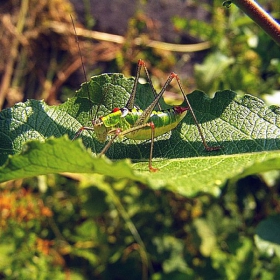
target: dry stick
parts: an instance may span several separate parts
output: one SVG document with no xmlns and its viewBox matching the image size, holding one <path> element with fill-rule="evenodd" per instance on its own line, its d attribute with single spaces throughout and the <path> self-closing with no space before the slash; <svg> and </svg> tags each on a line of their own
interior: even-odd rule
<svg viewBox="0 0 280 280">
<path fill-rule="evenodd" d="M 133 43 L 137 45 L 145 44 L 146 46 L 163 50 L 178 52 L 194 52 L 209 49 L 211 46 L 211 42 L 207 41 L 195 44 L 175 44 L 158 41 L 152 40 L 148 40 L 146 41 L 138 37 L 133 40 Z M 88 38 L 120 44 L 124 44 L 126 39 L 122 36 L 106 33 L 84 29 L 85 28 L 75 27 L 77 36 Z M 69 32 L 69 26 L 61 22 L 51 21 L 47 27 L 50 28 L 59 34 Z"/>
<path fill-rule="evenodd" d="M 280 25 L 260 6 L 254 1 L 252 0 L 232 0 L 231 2 L 235 4 L 237 6 L 253 20 L 280 46 Z"/>
<path fill-rule="evenodd" d="M 2 82 L 0 89 L 0 109 L 2 108 L 6 95 L 10 86 L 12 76 L 14 68 L 14 64 L 15 64 L 18 53 L 19 40 L 16 36 L 11 43 L 11 48 L 10 55 L 8 59 L 6 64 L 5 73 L 3 77 Z M 24 0 L 21 4 L 19 16 L 17 25 L 16 30 L 18 34 L 21 34 L 23 30 L 25 22 L 25 20 L 28 10 L 29 2 L 28 0 Z"/>
<path fill-rule="evenodd" d="M 61 70 L 57 73 L 57 78 L 53 83 L 49 92 L 49 94 L 45 101 L 49 104 L 56 104 L 57 100 L 56 99 L 55 94 L 57 91 L 62 85 L 69 77 L 72 73 L 76 71 L 81 65 L 80 58 L 77 58 L 76 60 L 70 63 L 66 63 L 68 64 Z"/>
</svg>

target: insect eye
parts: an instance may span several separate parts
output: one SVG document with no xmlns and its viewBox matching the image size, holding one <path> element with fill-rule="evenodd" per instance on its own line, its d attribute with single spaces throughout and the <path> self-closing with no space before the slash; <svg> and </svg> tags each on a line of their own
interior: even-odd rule
<svg viewBox="0 0 280 280">
<path fill-rule="evenodd" d="M 121 117 L 125 117 L 128 113 L 130 111 L 126 108 L 122 108 L 120 109 L 122 113 Z"/>
</svg>

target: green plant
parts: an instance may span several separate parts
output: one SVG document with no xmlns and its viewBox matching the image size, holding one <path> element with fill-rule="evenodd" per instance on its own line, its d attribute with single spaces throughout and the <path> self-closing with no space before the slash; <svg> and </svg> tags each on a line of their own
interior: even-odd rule
<svg viewBox="0 0 280 280">
<path fill-rule="evenodd" d="M 190 115 L 173 131 L 156 141 L 154 163 L 160 170 L 154 174 L 149 173 L 146 166 L 149 153 L 149 143 L 120 140 L 110 148 L 107 155 L 111 160 L 94 156 L 102 149 L 103 145 L 97 141 L 93 132 L 86 132 L 79 141 L 70 141 L 82 125 L 90 125 L 90 110 L 96 111 L 97 104 L 102 103 L 101 112 L 105 115 L 115 107 L 125 106 L 134 80 L 125 78 L 122 74 L 103 75 L 92 78 L 89 84 L 91 90 L 91 102 L 84 84 L 75 96 L 60 106 L 48 106 L 42 101 L 30 100 L 0 112 L 0 179 L 5 190 L 0 192 L 0 278 L 11 279 L 61 279 L 67 277 L 74 279 L 116 279 L 116 275 L 122 279 L 274 279 L 279 278 L 279 188 L 279 107 L 265 105 L 263 101 L 250 95 L 240 96 L 229 90 L 218 91 L 212 100 L 200 91 L 193 92 L 189 97 L 207 140 L 222 145 L 222 150 L 211 154 L 204 152 L 203 146 Z M 241 46 L 241 50 L 233 49 L 234 53 L 242 54 L 240 61 L 244 62 L 244 55 L 259 54 L 250 58 L 246 66 L 235 65 L 231 60 L 232 50 L 225 48 L 209 57 L 205 69 L 201 68 L 199 79 L 209 73 L 209 67 L 219 60 L 219 68 L 224 74 L 230 66 L 237 66 L 232 76 L 225 74 L 219 82 L 204 81 L 209 91 L 215 91 L 217 87 L 236 85 L 238 92 L 241 88 L 238 74 L 252 85 L 248 77 L 257 77 L 258 71 L 246 76 L 245 67 L 258 66 L 259 60 L 266 63 L 275 75 L 279 69 L 270 61 L 276 57 L 267 56 L 260 44 L 253 54 L 247 47 L 245 36 L 236 40 L 233 47 Z M 138 89 L 136 104 L 145 109 L 154 96 L 145 84 Z M 277 81 L 275 77 L 262 81 L 256 78 L 256 85 L 276 89 Z M 236 34 L 244 35 L 247 25 L 235 25 Z M 226 32 L 221 28 L 216 37 L 227 40 Z M 208 28 L 207 36 L 211 36 L 211 28 L 203 24 L 202 29 Z M 265 42 L 269 43 L 264 35 L 257 35 Z M 226 68 L 220 68 L 225 62 Z M 169 107 L 162 102 L 164 108 Z"/>
<path fill-rule="evenodd" d="M 197 92 L 189 96 L 199 120 L 203 119 L 202 126 L 206 135 L 206 139 L 211 142 L 211 137 L 215 137 L 217 142 L 222 145 L 223 149 L 212 154 L 205 152 L 195 127 L 190 116 L 186 117 L 182 124 L 172 132 L 156 140 L 154 153 L 155 158 L 159 158 L 158 165 L 161 170 L 158 174 L 153 175 L 145 172 L 144 163 L 139 162 L 129 166 L 125 161 L 121 162 L 110 163 L 105 159 L 93 157 L 90 151 L 83 150 L 80 142 L 71 142 L 65 138 L 51 139 L 50 136 L 60 137 L 67 133 L 71 139 L 81 126 L 88 124 L 90 103 L 85 83 L 76 96 L 61 106 L 49 107 L 41 101 L 30 101 L 20 104 L 13 108 L 2 111 L 1 116 L 2 145 L 1 150 L 3 164 L 9 153 L 13 155 L 2 168 L 2 180 L 13 179 L 25 176 L 45 174 L 52 172 L 58 167 L 57 172 L 93 171 L 113 176 L 114 168 L 118 177 L 126 177 L 129 173 L 132 179 L 137 177 L 158 187 L 170 184 L 179 189 L 187 183 L 183 178 L 188 175 L 188 182 L 197 181 L 195 193 L 201 188 L 214 186 L 219 179 L 221 184 L 230 177 L 234 177 L 247 168 L 254 172 L 253 166 L 257 163 L 258 171 L 278 168 L 277 162 L 279 141 L 278 136 L 278 108 L 268 108 L 258 99 L 248 96 L 242 98 L 236 97 L 234 93 L 229 91 L 221 92 L 212 100 Z M 93 77 L 89 85 L 93 105 L 103 102 L 100 110 L 105 114 L 114 108 L 124 106 L 131 90 L 134 81 L 118 74 L 110 75 L 104 75 Z M 108 152 L 108 157 L 113 159 L 128 158 L 136 160 L 149 158 L 148 141 L 120 141 L 116 142 Z M 145 109 L 153 95 L 148 85 L 143 85 L 138 88 L 136 104 Z M 81 136 L 86 147 L 90 147 L 94 153 L 98 153 L 104 145 L 96 140 L 93 132 L 88 131 Z M 275 166 L 266 167 L 268 161 L 275 159 Z M 236 170 L 232 172 L 232 164 L 236 164 Z M 36 138 L 40 141 L 28 141 Z M 167 181 L 162 180 L 165 174 Z M 208 171 L 204 172 L 204 164 Z M 118 172 L 120 167 L 124 172 Z M 51 154 L 46 151 L 52 149 Z M 229 169 L 225 172 L 227 164 Z M 220 164 L 220 176 L 218 172 Z M 77 164 L 81 167 L 79 171 Z M 181 189 L 185 192 L 191 191 Z M 264 161 L 262 165 L 259 161 Z M 165 172 L 165 167 L 169 172 Z"/>
</svg>

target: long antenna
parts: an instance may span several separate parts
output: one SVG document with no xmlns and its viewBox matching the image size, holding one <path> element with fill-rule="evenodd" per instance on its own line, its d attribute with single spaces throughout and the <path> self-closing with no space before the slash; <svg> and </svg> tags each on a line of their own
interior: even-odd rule
<svg viewBox="0 0 280 280">
<path fill-rule="evenodd" d="M 91 102 L 89 87 L 85 68 L 82 54 L 80 46 L 78 37 L 75 26 L 73 18 L 71 14 L 70 15 L 71 19 L 75 35 L 75 40 L 78 46 L 78 49 L 80 57 L 82 67 L 84 78 L 86 84 L 88 97 L 89 101 Z M 93 114 L 92 113 L 92 106 L 90 109 L 90 116 L 92 119 Z"/>
</svg>

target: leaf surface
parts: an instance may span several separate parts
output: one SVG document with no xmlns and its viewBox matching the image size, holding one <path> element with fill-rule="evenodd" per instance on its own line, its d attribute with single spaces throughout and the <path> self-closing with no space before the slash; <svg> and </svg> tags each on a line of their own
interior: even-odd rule
<svg viewBox="0 0 280 280">
<path fill-rule="evenodd" d="M 206 152 L 190 113 L 184 119 L 173 131 L 156 139 L 155 143 L 153 165 L 161 170 L 153 174 L 148 172 L 147 161 L 150 149 L 150 140 L 134 141 L 127 139 L 119 139 L 109 149 L 106 155 L 115 162 L 95 157 L 105 145 L 97 141 L 93 131 L 83 131 L 80 138 L 88 150 L 83 148 L 79 141 L 69 141 L 65 134 L 71 139 L 82 125 L 91 126 L 91 116 L 96 114 L 97 105 L 101 104 L 98 116 L 107 114 L 115 107 L 121 107 L 125 106 L 133 86 L 133 79 L 127 79 L 121 74 L 104 74 L 92 78 L 88 85 L 90 90 L 90 102 L 86 84 L 84 83 L 75 96 L 60 106 L 48 106 L 43 101 L 29 100 L 24 103 L 18 103 L 12 108 L 3 110 L 0 115 L 0 159 L 2 166 L 0 170 L 0 181 L 42 174 L 64 172 L 73 172 L 98 173 L 118 178 L 128 178 L 146 183 L 154 188 L 167 188 L 185 195 L 194 195 L 199 192 L 208 192 L 217 194 L 221 185 L 227 180 L 234 177 L 279 168 L 280 164 L 279 142 L 280 127 L 279 107 L 268 107 L 260 100 L 252 96 L 247 95 L 240 97 L 231 91 L 219 91 L 212 100 L 201 92 L 196 91 L 189 95 L 189 98 L 208 144 L 222 146 L 221 151 Z M 136 104 L 144 110 L 154 98 L 148 84 L 138 86 Z M 115 160 L 130 158 L 135 163 L 131 164 L 126 161 L 115 161 Z M 169 107 L 162 102 L 162 107 Z"/>
</svg>

